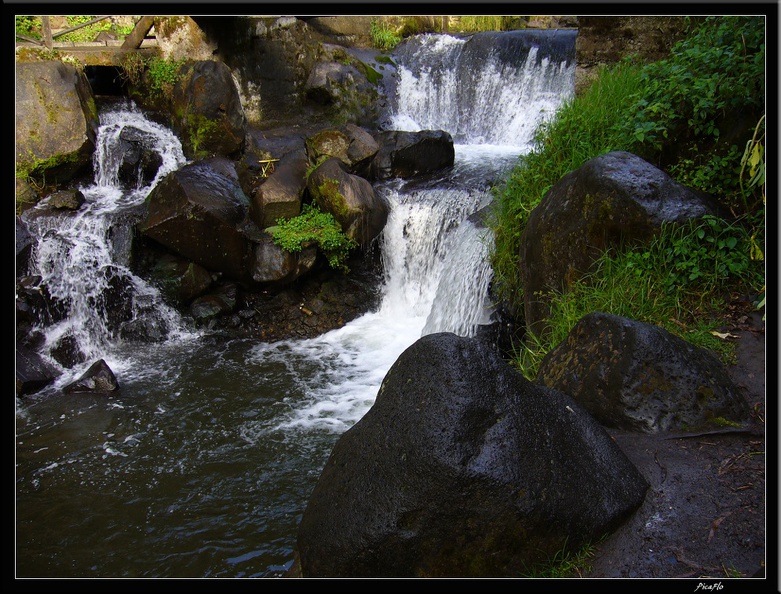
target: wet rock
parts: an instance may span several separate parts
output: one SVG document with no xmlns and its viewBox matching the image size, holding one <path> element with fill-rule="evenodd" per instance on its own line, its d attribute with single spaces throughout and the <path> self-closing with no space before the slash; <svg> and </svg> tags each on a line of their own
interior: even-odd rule
<svg viewBox="0 0 781 594">
<path fill-rule="evenodd" d="M 247 124 L 237 87 L 233 80 L 230 68 L 222 62 L 211 60 L 187 62 L 179 70 L 177 82 L 174 87 L 172 113 L 175 114 L 173 123 L 182 139 L 183 149 L 188 156 L 223 155 L 227 156 L 237 154 L 244 146 Z"/>
<path fill-rule="evenodd" d="M 243 225 L 249 208 L 249 199 L 242 191 L 237 180 L 219 172 L 207 162 L 200 161 L 183 167 L 167 176 L 153 189 L 148 198 L 148 212 L 146 218 L 138 227 L 141 232 L 169 250 L 214 272 L 221 272 L 236 280 L 248 278 L 247 268 L 252 250 L 251 236 Z"/>
<path fill-rule="evenodd" d="M 120 133 L 120 149 L 122 153 L 122 158 L 117 175 L 120 182 L 125 189 L 135 189 L 149 185 L 156 175 L 162 163 L 162 157 L 154 148 L 154 138 L 151 134 L 130 126 L 125 126 Z"/>
<path fill-rule="evenodd" d="M 107 393 L 115 391 L 119 389 L 118 383 L 112 371 L 102 358 L 91 365 L 89 369 L 79 378 L 75 381 L 65 386 L 62 390 L 66 393 Z"/>
<path fill-rule="evenodd" d="M 16 396 L 24 396 L 38 392 L 55 381 L 60 376 L 60 372 L 52 365 L 45 360 L 36 352 L 17 343 L 16 350 L 16 363 L 15 376 Z"/>
<path fill-rule="evenodd" d="M 191 314 L 196 321 L 203 322 L 224 314 L 230 313 L 235 309 L 237 301 L 237 293 L 238 287 L 234 284 L 230 283 L 220 287 L 218 291 L 195 299 L 191 305 L 190 310 Z"/>
<path fill-rule="evenodd" d="M 597 540 L 620 525 L 643 501 L 648 483 L 598 423 L 566 394 L 533 384 L 511 368 L 485 342 L 445 333 L 425 336 L 409 347 L 389 370 L 370 411 L 337 441 L 306 507 L 298 533 L 298 549 L 303 577 L 498 577 L 516 575 L 519 570 L 551 557 L 563 549 L 576 550 L 585 542 Z"/>
<path fill-rule="evenodd" d="M 315 264 L 318 252 L 316 245 L 304 246 L 300 252 L 289 252 L 276 245 L 270 235 L 264 234 L 262 240 L 257 243 L 255 249 L 255 264 L 252 270 L 252 277 L 254 281 L 272 286 L 280 287 L 293 281 L 310 271 Z"/>
<path fill-rule="evenodd" d="M 213 283 L 212 277 L 208 270 L 197 264 L 170 254 L 165 254 L 160 257 L 152 271 L 152 275 L 164 293 L 176 304 L 186 304 L 196 297 L 206 292 Z"/>
<path fill-rule="evenodd" d="M 76 337 L 69 333 L 58 339 L 51 349 L 51 355 L 54 360 L 64 367 L 71 368 L 86 361 L 86 356 L 81 350 Z"/>
<path fill-rule="evenodd" d="M 35 241 L 29 231 L 25 222 L 19 216 L 15 216 L 15 238 L 16 260 L 16 272 L 17 276 L 25 275 L 28 269 L 31 252 Z"/>
<path fill-rule="evenodd" d="M 77 189 L 73 189 L 69 190 L 62 190 L 54 192 L 48 196 L 48 202 L 49 206 L 55 209 L 78 210 L 85 201 L 85 197 L 81 191 Z"/>
<path fill-rule="evenodd" d="M 647 433 L 711 430 L 726 426 L 741 426 L 749 420 L 749 407 L 739 390 L 730 379 L 726 367 L 708 351 L 693 345 L 659 327 L 604 313 L 593 313 L 581 318 L 566 339 L 548 354 L 541 364 L 536 382 L 568 394 L 605 426 Z"/>
<path fill-rule="evenodd" d="M 274 166 L 273 171 L 259 186 L 252 198 L 249 214 L 253 221 L 261 230 L 276 225 L 279 219 L 287 219 L 300 215 L 303 194 L 306 186 L 307 159 L 303 152 L 295 152 L 282 157 Z"/>
<path fill-rule="evenodd" d="M 707 197 L 678 183 L 662 171 L 635 155 L 625 152 L 614 152 L 591 159 L 576 170 L 566 175 L 551 188 L 532 212 L 521 238 L 520 269 L 523 288 L 525 321 L 535 334 L 540 335 L 545 332 L 545 320 L 549 313 L 547 296 L 552 292 L 566 292 L 572 284 L 590 271 L 594 263 L 608 248 L 647 241 L 657 234 L 664 222 L 679 223 L 714 212 L 712 204 Z"/>
<path fill-rule="evenodd" d="M 455 153 L 453 140 L 450 134 L 444 131 L 425 130 L 420 132 L 397 131 L 380 132 L 376 137 L 379 146 L 379 150 L 372 164 L 372 173 L 375 178 L 381 180 L 395 177 L 408 178 L 442 169 L 454 165 Z"/>
</svg>

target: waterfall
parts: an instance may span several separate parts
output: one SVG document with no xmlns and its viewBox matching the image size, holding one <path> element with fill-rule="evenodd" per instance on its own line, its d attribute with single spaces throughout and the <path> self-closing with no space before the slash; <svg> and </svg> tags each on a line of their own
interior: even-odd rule
<svg viewBox="0 0 781 594">
<path fill-rule="evenodd" d="M 335 441 L 370 409 L 386 374 L 401 353 L 424 334 L 446 331 L 469 337 L 490 320 L 491 235 L 481 215 L 492 201 L 491 186 L 504 177 L 528 148 L 535 128 L 571 95 L 574 84 L 574 37 L 566 32 L 517 32 L 467 36 L 424 35 L 405 41 L 391 57 L 398 67 L 386 95 L 388 109 L 381 127 L 400 130 L 443 129 L 455 139 L 455 165 L 440 172 L 409 180 L 387 180 L 373 186 L 389 207 L 388 221 L 378 241 L 384 271 L 379 307 L 317 338 L 264 343 L 249 339 L 231 340 L 191 333 L 152 286 L 130 272 L 132 228 L 143 218 L 143 201 L 161 178 L 186 163 L 176 136 L 128 105 L 101 114 L 93 185 L 81 189 L 87 202 L 76 212 L 54 213 L 43 206 L 26 211 L 22 217 L 36 241 L 30 270 L 67 311 L 62 320 L 40 331 L 45 335 L 44 355 L 71 336 L 90 361 L 101 356 L 116 374 L 121 389 L 109 395 L 63 394 L 58 388 L 82 370 L 68 369 L 56 385 L 17 403 L 16 471 L 17 571 L 22 577 L 231 577 L 281 577 L 292 567 L 299 519 Z"/>
<path fill-rule="evenodd" d="M 66 311 L 62 320 L 42 330 L 45 337 L 42 354 L 47 355 L 66 337 L 74 341 L 88 362 L 104 357 L 113 342 L 132 332 L 143 332 L 147 337 L 162 338 L 171 335 L 180 337 L 186 334 L 178 314 L 164 303 L 157 290 L 130 271 L 130 226 L 138 220 L 138 208 L 154 186 L 168 173 L 182 166 L 186 161 L 178 138 L 168 129 L 151 121 L 131 103 L 101 113 L 94 159 L 94 184 L 79 188 L 85 199 L 84 205 L 76 212 L 52 214 L 47 208 L 48 199 L 24 215 L 29 231 L 38 238 L 32 249 L 30 272 L 41 276 L 41 283 L 56 302 L 64 305 Z M 126 189 L 120 181 L 120 170 L 128 151 L 137 149 L 140 143 L 149 154 L 157 155 L 159 167 L 150 181 L 139 174 Z M 122 138 L 131 137 L 138 141 L 135 145 Z M 117 310 L 123 310 L 122 320 Z"/>
<path fill-rule="evenodd" d="M 396 103 L 385 126 L 404 130 L 441 129 L 449 131 L 457 144 L 507 145 L 525 148 L 540 124 L 551 116 L 560 105 L 571 96 L 574 86 L 574 31 L 516 31 L 505 33 L 486 32 L 463 38 L 446 35 L 424 35 L 415 37 L 404 43 L 394 56 L 398 62 L 397 78 L 390 88 Z"/>
<path fill-rule="evenodd" d="M 476 214 L 492 202 L 491 185 L 508 172 L 527 148 L 539 123 L 551 117 L 574 88 L 574 37 L 514 34 L 479 34 L 465 40 L 447 35 L 421 35 L 406 42 L 392 57 L 397 64 L 397 82 L 388 89 L 388 111 L 385 126 L 402 130 L 443 129 L 455 138 L 455 166 L 425 180 L 395 180 L 375 185 L 375 189 L 389 204 L 389 216 L 380 240 L 384 277 L 380 307 L 344 327 L 308 341 L 291 341 L 254 350 L 258 361 L 274 360 L 298 367 L 316 365 L 313 381 L 303 380 L 306 397 L 285 399 L 290 408 L 275 430 L 314 429 L 342 432 L 359 420 L 372 404 L 386 371 L 404 350 L 421 336 L 436 332 L 452 332 L 462 336 L 474 336 L 480 326 L 491 322 L 489 286 L 493 275 L 489 259 L 493 237 Z"/>
</svg>

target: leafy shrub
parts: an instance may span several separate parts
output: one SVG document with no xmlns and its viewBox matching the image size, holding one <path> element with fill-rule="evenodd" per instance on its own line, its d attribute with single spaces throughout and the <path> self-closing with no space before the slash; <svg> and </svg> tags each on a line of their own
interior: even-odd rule
<svg viewBox="0 0 781 594">
<path fill-rule="evenodd" d="M 765 109 L 765 21 L 763 17 L 749 16 L 709 17 L 673 48 L 669 58 L 647 65 L 643 71 L 643 92 L 638 95 L 625 121 L 630 142 L 626 148 L 663 167 L 668 167 L 678 180 L 701 190 L 714 193 L 733 211 L 750 209 L 748 197 L 739 183 L 742 153 L 740 147 L 750 135 Z M 751 129 L 739 130 L 724 130 L 724 122 L 739 114 L 753 121 Z M 734 139 L 725 138 L 725 133 Z"/>
<path fill-rule="evenodd" d="M 627 268 L 632 269 L 636 278 L 653 273 L 660 276 L 660 289 L 667 291 L 686 286 L 695 287 L 702 293 L 714 291 L 747 280 L 755 286 L 763 284 L 763 269 L 759 263 L 763 258 L 753 248 L 755 240 L 744 227 L 735 223 L 729 223 L 715 216 L 707 215 L 682 225 L 668 225 L 664 227 L 662 233 L 643 249 L 627 252 L 624 256 Z"/>
<path fill-rule="evenodd" d="M 287 220 L 281 219 L 277 221 L 277 226 L 269 229 L 274 243 L 283 249 L 292 252 L 300 252 L 304 246 L 315 244 L 327 259 L 330 267 L 348 272 L 346 264 L 351 250 L 358 247 L 357 243 L 344 234 L 339 224 L 330 213 L 324 213 L 312 204 L 305 204 L 300 215 Z"/>
</svg>

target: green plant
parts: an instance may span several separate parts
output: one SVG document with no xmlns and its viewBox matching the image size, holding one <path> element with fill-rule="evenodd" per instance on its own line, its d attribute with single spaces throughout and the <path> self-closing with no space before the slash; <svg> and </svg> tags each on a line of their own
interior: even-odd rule
<svg viewBox="0 0 781 594">
<path fill-rule="evenodd" d="M 393 30 L 391 26 L 384 22 L 380 21 L 376 18 L 372 18 L 370 24 L 370 36 L 374 47 L 382 51 L 388 51 L 394 48 L 403 38 Z"/>
<path fill-rule="evenodd" d="M 41 22 L 40 17 L 29 15 L 15 15 L 15 32 L 20 35 L 34 39 L 41 39 Z"/>
<path fill-rule="evenodd" d="M 456 27 L 457 31 L 466 33 L 486 31 L 504 31 L 509 29 L 512 21 L 518 17 L 504 16 L 494 16 L 482 15 L 480 16 L 460 16 L 457 20 Z"/>
<path fill-rule="evenodd" d="M 87 25 L 76 30 L 58 37 L 56 41 L 77 42 L 89 42 L 94 41 L 99 32 L 112 30 L 113 25 L 110 19 L 106 19 Z M 69 27 L 73 27 L 87 23 L 99 17 L 94 16 L 78 15 L 71 15 L 66 17 L 67 22 Z"/>
<path fill-rule="evenodd" d="M 682 182 L 704 191 L 716 192 L 723 203 L 735 212 L 740 208 L 745 212 L 751 209 L 740 182 L 741 154 L 734 142 L 724 137 L 744 137 L 746 131 L 725 128 L 725 124 L 735 113 L 758 118 L 764 113 L 765 79 L 765 22 L 763 17 L 747 16 L 707 17 L 673 48 L 669 58 L 647 65 L 643 70 L 644 91 L 637 95 L 624 120 L 629 139 L 626 149 L 662 166 L 672 166 L 671 172 Z"/>
<path fill-rule="evenodd" d="M 728 283 L 746 282 L 754 286 L 762 283 L 764 272 L 762 267 L 752 256 L 752 238 L 746 228 L 736 223 L 729 223 L 715 216 L 707 215 L 682 225 L 668 224 L 663 227 L 662 233 L 643 250 L 627 252 L 625 257 L 628 267 L 634 270 L 636 278 L 653 273 L 662 275 L 661 289 L 670 290 L 689 285 L 695 285 L 701 294 L 720 290 Z"/>
<path fill-rule="evenodd" d="M 765 158 L 763 141 L 765 137 L 765 115 L 763 114 L 756 126 L 752 138 L 747 143 L 742 157 L 740 163 L 741 167 L 739 177 L 741 190 L 745 193 L 756 190 L 760 192 L 763 207 L 766 201 L 765 190 Z M 749 177 L 748 182 L 744 184 L 744 176 L 747 172 Z"/>
<path fill-rule="evenodd" d="M 150 59 L 148 63 L 148 71 L 150 82 L 150 88 L 153 95 L 164 98 L 170 101 L 173 96 L 173 90 L 176 83 L 180 77 L 180 69 L 186 60 L 182 59 L 178 60 L 160 58 L 155 56 Z"/>
<path fill-rule="evenodd" d="M 300 252 L 302 248 L 308 245 L 316 244 L 328 261 L 330 267 L 348 272 L 346 262 L 352 249 L 358 247 L 356 242 L 345 235 L 339 225 L 331 214 L 320 211 L 315 205 L 305 204 L 300 215 L 286 220 L 282 219 L 277 221 L 277 226 L 272 227 L 268 230 L 275 244 L 290 252 Z"/>
<path fill-rule="evenodd" d="M 187 129 L 190 143 L 193 153 L 196 157 L 201 157 L 206 156 L 207 152 L 203 147 L 214 135 L 218 127 L 216 122 L 201 114 L 191 115 L 187 118 Z"/>
<path fill-rule="evenodd" d="M 590 561 L 593 557 L 595 552 L 595 544 L 586 544 L 577 551 L 569 551 L 565 546 L 548 561 L 535 564 L 522 570 L 521 577 L 536 578 L 581 578 L 591 570 Z"/>
</svg>

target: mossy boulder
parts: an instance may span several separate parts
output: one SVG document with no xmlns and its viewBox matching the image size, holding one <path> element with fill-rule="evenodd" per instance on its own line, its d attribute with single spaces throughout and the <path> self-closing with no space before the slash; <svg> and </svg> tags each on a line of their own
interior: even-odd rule
<svg viewBox="0 0 781 594">
<path fill-rule="evenodd" d="M 89 83 L 82 69 L 58 60 L 48 61 L 20 62 L 16 63 L 16 91 L 15 95 L 16 123 L 16 175 L 25 179 L 30 176 L 39 183 L 62 184 L 91 169 L 99 121 L 93 93 Z M 31 195 L 27 194 L 22 199 L 29 200 Z"/>
<path fill-rule="evenodd" d="M 219 155 L 226 156 L 236 156 L 244 147 L 247 123 L 236 84 L 234 83 L 231 71 L 224 63 L 210 60 L 185 63 L 179 70 L 177 82 L 174 86 L 171 110 L 174 116 L 173 123 L 182 142 L 183 149 L 189 158 Z"/>
<path fill-rule="evenodd" d="M 307 182 L 307 190 L 321 211 L 332 214 L 346 235 L 365 248 L 380 234 L 387 220 L 388 209 L 383 199 L 375 194 L 373 187 L 366 179 L 346 172 L 341 161 L 336 158 L 329 158 L 312 172 Z"/>
<path fill-rule="evenodd" d="M 647 433 L 714 430 L 726 426 L 741 426 L 749 420 L 749 407 L 741 392 L 731 380 L 723 364 L 711 353 L 671 334 L 663 328 L 608 314 L 596 312 L 583 317 L 574 327 L 566 339 L 545 357 L 535 381 L 569 395 L 607 427 Z"/>
<path fill-rule="evenodd" d="M 659 232 L 663 223 L 680 223 L 715 212 L 712 201 L 706 196 L 678 183 L 664 172 L 637 156 L 627 152 L 611 152 L 588 161 L 579 168 L 565 175 L 550 189 L 530 215 L 520 241 L 519 265 L 523 288 L 525 323 L 537 335 L 544 334 L 551 294 L 565 291 L 592 270 L 594 263 L 606 250 L 624 245 L 645 243 Z"/>
</svg>

